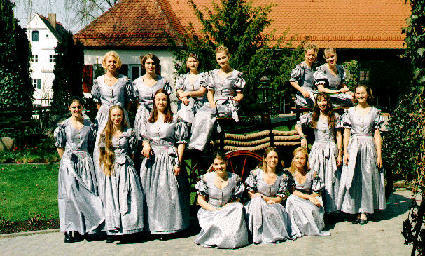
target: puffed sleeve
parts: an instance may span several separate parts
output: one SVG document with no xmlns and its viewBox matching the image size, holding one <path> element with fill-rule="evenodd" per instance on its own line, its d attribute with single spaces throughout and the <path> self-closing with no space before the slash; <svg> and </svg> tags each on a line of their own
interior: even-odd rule
<svg viewBox="0 0 425 256">
<path fill-rule="evenodd" d="M 236 80 L 234 84 L 234 87 L 237 92 L 241 92 L 245 86 L 246 82 L 243 77 L 243 73 L 242 72 L 238 72 Z"/>
<path fill-rule="evenodd" d="M 321 84 L 322 85 L 326 85 L 328 82 L 328 80 L 324 70 L 324 67 L 321 66 L 317 68 L 313 75 L 315 83 L 316 86 Z"/>
<path fill-rule="evenodd" d="M 235 174 L 233 174 L 237 176 L 235 177 L 236 181 L 236 184 L 233 190 L 232 199 L 233 200 L 240 199 L 242 196 L 245 189 L 245 187 L 241 179 L 238 175 Z"/>
<path fill-rule="evenodd" d="M 204 72 L 200 74 L 200 86 L 206 88 L 208 87 L 208 78 L 209 80 L 208 73 L 206 72 Z"/>
<path fill-rule="evenodd" d="M 343 66 L 339 65 L 337 67 L 339 76 L 341 77 L 341 84 L 345 83 L 346 76 L 346 72 Z"/>
<path fill-rule="evenodd" d="M 198 195 L 201 195 L 205 197 L 208 197 L 208 187 L 205 180 L 204 181 L 205 177 L 203 175 L 200 180 L 195 184 L 195 188 L 196 190 Z"/>
<path fill-rule="evenodd" d="M 100 135 L 98 145 L 99 148 L 104 148 L 106 147 L 105 140 L 105 134 L 103 133 L 101 134 Z"/>
<path fill-rule="evenodd" d="M 211 90 L 215 90 L 215 86 L 216 86 L 214 82 L 215 70 L 210 70 L 212 71 L 207 72 L 206 76 L 207 88 L 207 89 Z"/>
<path fill-rule="evenodd" d="M 175 129 L 175 139 L 177 144 L 187 144 L 187 143 L 189 139 L 189 128 L 186 122 L 182 121 L 183 120 L 179 120 L 176 122 Z"/>
<path fill-rule="evenodd" d="M 66 129 L 66 125 L 64 122 L 59 124 L 58 125 L 54 132 L 55 144 L 56 147 L 59 148 L 65 148 L 66 142 L 66 134 L 65 127 Z"/>
<path fill-rule="evenodd" d="M 334 113 L 335 117 L 335 129 L 340 129 L 344 128 L 342 120 L 342 116 L 337 113 Z"/>
<path fill-rule="evenodd" d="M 164 80 L 164 85 L 163 89 L 165 90 L 168 95 L 170 95 L 172 92 L 172 88 L 168 80 Z"/>
<path fill-rule="evenodd" d="M 134 101 L 135 97 L 134 87 L 132 82 L 127 78 L 125 87 L 126 93 L 125 91 L 126 95 L 126 102 L 128 103 Z"/>
<path fill-rule="evenodd" d="M 88 147 L 89 153 L 92 153 L 94 149 L 95 145 L 97 130 L 97 125 L 95 123 L 91 123 L 90 126 L 90 128 L 88 136 Z"/>
<path fill-rule="evenodd" d="M 137 149 L 138 143 L 138 141 L 134 130 L 133 129 L 129 129 L 129 136 L 128 140 L 129 146 L 129 154 L 134 155 L 135 155 Z"/>
<path fill-rule="evenodd" d="M 258 172 L 256 168 L 255 170 L 252 170 L 247 178 L 246 177 L 245 183 L 247 191 L 256 192 L 257 190 L 257 176 Z"/>
<path fill-rule="evenodd" d="M 384 118 L 381 113 L 381 110 L 378 110 L 377 108 L 373 124 L 374 129 L 377 129 L 382 130 L 383 128 L 384 122 L 385 122 Z"/>
<path fill-rule="evenodd" d="M 183 90 L 184 92 L 185 88 L 184 81 L 185 79 L 183 75 L 180 75 L 176 77 L 176 87 L 175 85 L 176 90 Z"/>
<path fill-rule="evenodd" d="M 297 125 L 301 125 L 300 126 L 305 128 L 310 127 L 312 120 L 312 113 L 310 112 L 305 114 L 304 114 L 300 116 L 299 121 L 297 121 Z"/>
<path fill-rule="evenodd" d="M 290 193 L 289 191 L 290 181 L 290 177 L 286 174 L 282 174 L 282 178 L 281 178 L 278 190 L 276 194 L 276 196 L 280 197 L 284 199 L 288 197 Z"/>
<path fill-rule="evenodd" d="M 291 72 L 291 77 L 289 81 L 292 82 L 297 82 L 301 80 L 303 75 L 303 70 L 301 66 L 300 65 L 296 65 L 296 66 Z"/>
<path fill-rule="evenodd" d="M 342 116 L 341 119 L 342 127 L 345 128 L 351 128 L 352 124 L 351 123 L 350 113 L 350 109 L 346 111 L 345 112 Z"/>
<path fill-rule="evenodd" d="M 94 81 L 93 86 L 91 92 L 93 101 L 96 103 L 100 103 L 101 101 L 100 102 L 101 97 L 100 88 L 99 82 L 97 77 Z"/>
<path fill-rule="evenodd" d="M 313 174 L 312 188 L 311 186 L 312 191 L 318 193 L 324 188 L 324 184 L 320 178 L 317 174 L 313 173 L 312 176 Z"/>
</svg>

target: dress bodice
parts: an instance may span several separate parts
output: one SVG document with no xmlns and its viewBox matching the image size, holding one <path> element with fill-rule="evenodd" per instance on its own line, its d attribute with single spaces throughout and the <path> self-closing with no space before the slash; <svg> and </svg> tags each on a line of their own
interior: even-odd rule
<svg viewBox="0 0 425 256">
<path fill-rule="evenodd" d="M 136 142 L 135 135 L 132 129 L 128 128 L 118 137 L 113 137 L 112 140 L 112 147 L 114 152 L 117 156 L 120 155 L 132 155 L 134 152 Z"/>
<path fill-rule="evenodd" d="M 279 196 L 281 197 L 285 197 L 288 190 L 289 178 L 287 174 L 283 172 L 278 173 L 275 182 L 272 184 L 267 184 L 264 180 L 263 176 L 264 172 L 262 169 L 258 168 L 253 170 L 248 177 L 245 182 L 247 190 L 260 193 L 260 194 L 271 197 Z"/>
<path fill-rule="evenodd" d="M 175 144 L 186 143 L 189 135 L 186 123 L 180 121 L 174 120 L 173 122 L 167 123 L 162 122 L 158 121 L 154 123 L 147 123 L 146 127 L 146 131 L 142 131 L 142 136 L 146 139 L 150 141 L 152 147 L 159 146 L 174 146 Z"/>
<path fill-rule="evenodd" d="M 123 108 L 132 99 L 133 93 L 133 89 L 131 84 L 128 78 L 123 75 L 119 75 L 117 82 L 114 85 L 110 86 L 105 83 L 105 74 L 95 79 L 94 84 L 92 90 L 92 96 L 95 101 L 104 105 L 108 106 L 119 105 Z"/>
<path fill-rule="evenodd" d="M 190 75 L 189 74 L 185 74 L 181 75 L 176 78 L 176 90 L 182 90 L 186 92 L 196 91 L 200 89 L 202 87 L 206 88 L 207 86 L 208 73 L 199 73 L 193 83 L 189 80 Z M 207 100 L 206 94 L 202 95 L 204 96 L 198 97 L 193 97 L 198 101 L 206 102 Z"/>
<path fill-rule="evenodd" d="M 90 151 L 93 149 L 95 140 L 95 129 L 93 124 L 87 119 L 83 119 L 83 127 L 79 130 L 73 127 L 70 119 L 68 119 L 63 122 L 59 124 L 55 131 L 54 135 L 56 139 L 56 144 L 55 142 L 56 147 L 61 148 L 65 148 L 65 152 L 82 151 Z"/>
<path fill-rule="evenodd" d="M 291 75 L 290 82 L 298 82 L 298 85 L 302 87 L 307 87 L 312 89 L 315 87 L 314 84 L 314 78 L 313 73 L 314 75 L 313 69 L 310 67 L 304 62 L 303 62 L 299 64 L 292 70 Z"/>
<path fill-rule="evenodd" d="M 380 114 L 380 110 L 374 107 L 371 107 L 368 113 L 362 116 L 357 110 L 356 112 L 356 107 L 350 107 L 347 111 L 342 117 L 343 127 L 351 129 L 351 135 L 354 136 L 358 135 L 369 136 L 373 136 L 376 129 L 380 129 L 384 121 L 382 116 Z"/>
<path fill-rule="evenodd" d="M 211 172 L 202 176 L 201 180 L 196 184 L 196 189 L 198 190 L 198 194 L 200 194 L 208 198 L 208 203 L 216 207 L 220 207 L 226 204 L 231 201 L 241 197 L 244 190 L 244 186 L 241 181 L 240 177 L 237 175 L 232 173 L 228 173 L 228 185 L 221 189 L 217 188 L 215 184 L 216 174 L 215 172 Z"/>
<path fill-rule="evenodd" d="M 319 67 L 318 67 L 316 72 L 314 74 L 315 83 L 318 84 L 324 84 L 327 88 L 335 90 L 342 88 L 342 84 L 344 84 L 346 75 L 343 66 L 339 65 L 337 65 L 337 74 L 335 75 L 330 71 L 328 65 L 324 64 Z"/>
<path fill-rule="evenodd" d="M 214 90 L 214 100 L 221 99 L 226 99 L 230 97 L 236 96 L 236 92 L 241 91 L 245 85 L 245 81 L 242 77 L 242 73 L 234 69 L 229 76 L 225 77 L 219 75 L 219 69 L 216 69 L 209 72 L 209 78 L 208 89 Z"/>
<path fill-rule="evenodd" d="M 160 76 L 159 76 L 157 81 L 154 85 L 150 87 L 145 84 L 143 75 L 140 77 L 133 81 L 134 92 L 134 96 L 137 101 L 142 105 L 149 108 L 149 110 L 151 110 L 153 106 L 154 96 L 156 92 L 160 89 L 164 89 L 166 90 L 168 94 L 170 94 L 172 90 L 167 80 Z"/>
<path fill-rule="evenodd" d="M 316 175 L 314 173 L 311 169 L 306 174 L 306 178 L 304 182 L 305 183 L 300 183 L 296 180 L 294 176 L 290 178 L 292 182 L 291 184 L 294 188 L 296 190 L 300 191 L 304 193 L 310 194 L 314 191 L 315 192 L 320 191 L 324 186 L 324 185 L 320 178 Z"/>
<path fill-rule="evenodd" d="M 314 128 L 315 142 L 330 142 L 330 141 L 334 142 L 335 140 L 335 129 L 343 128 L 341 123 L 339 114 L 335 113 L 335 128 L 329 128 L 328 121 L 326 117 L 320 116 Z M 304 127 L 313 128 L 312 119 L 312 114 L 311 112 L 301 116 L 299 121 L 297 123 L 303 126 Z"/>
</svg>

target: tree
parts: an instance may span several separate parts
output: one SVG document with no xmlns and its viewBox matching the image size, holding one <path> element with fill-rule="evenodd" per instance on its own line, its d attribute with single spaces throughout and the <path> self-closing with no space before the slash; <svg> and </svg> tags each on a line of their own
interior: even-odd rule
<svg viewBox="0 0 425 256">
<path fill-rule="evenodd" d="M 75 20 L 80 23 L 81 27 L 83 27 L 88 24 L 95 19 L 105 12 L 121 0 L 76 0 L 78 1 L 72 0 L 65 0 L 66 6 L 71 10 L 75 12 Z"/>
<path fill-rule="evenodd" d="M 63 117 L 68 111 L 68 105 L 73 98 L 80 98 L 83 96 L 82 91 L 82 71 L 84 63 L 83 46 L 80 41 L 74 41 L 72 33 L 69 31 L 63 31 L 58 41 L 58 44 L 56 48 L 56 60 L 54 72 L 55 78 L 53 82 L 53 92 L 52 111 L 55 115 L 55 119 Z"/>
<path fill-rule="evenodd" d="M 270 25 L 271 21 L 268 16 L 273 6 L 254 7 L 245 0 L 220 0 L 219 3 L 213 2 L 213 11 L 202 10 L 192 1 L 188 1 L 202 25 L 202 32 L 196 31 L 191 24 L 185 34 L 172 41 L 174 53 L 176 59 L 175 66 L 177 71 L 181 73 L 185 71 L 184 63 L 189 52 L 195 53 L 199 56 L 203 70 L 210 70 L 217 67 L 215 60 L 215 48 L 219 45 L 224 45 L 229 48 L 231 54 L 230 65 L 244 73 L 244 77 L 247 82 L 247 86 L 244 91 L 245 96 L 242 107 L 247 112 L 258 108 L 256 90 L 259 84 L 259 79 L 263 76 L 268 76 L 272 86 L 276 91 L 275 98 L 282 97 L 287 88 L 282 88 L 284 82 L 289 80 L 291 70 L 302 58 L 300 48 L 290 49 L 291 43 L 282 41 L 283 36 L 273 40 L 275 35 L 263 33 L 265 29 Z"/>
<path fill-rule="evenodd" d="M 13 122 L 17 123 L 22 120 L 30 120 L 32 113 L 32 96 L 34 91 L 29 74 L 29 65 L 30 49 L 25 30 L 18 25 L 18 20 L 14 18 L 13 11 L 14 4 L 9 0 L 0 1 L 0 89 L 0 111 L 13 111 L 17 113 Z"/>
</svg>

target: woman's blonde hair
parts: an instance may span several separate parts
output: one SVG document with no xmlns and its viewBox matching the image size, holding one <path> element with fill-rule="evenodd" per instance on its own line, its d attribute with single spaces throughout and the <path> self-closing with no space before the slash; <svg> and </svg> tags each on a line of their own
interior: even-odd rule
<svg viewBox="0 0 425 256">
<path fill-rule="evenodd" d="M 313 50 L 317 56 L 319 49 L 317 46 L 317 45 L 310 43 L 307 44 L 303 47 L 304 49 L 305 54 L 308 50 Z"/>
<path fill-rule="evenodd" d="M 102 62 L 102 66 L 105 70 L 106 68 L 106 60 L 108 57 L 112 57 L 116 59 L 117 61 L 117 70 L 121 68 L 122 64 L 121 60 L 117 52 L 115 51 L 108 51 L 104 56 Z"/>
<path fill-rule="evenodd" d="M 110 107 L 109 111 L 108 120 L 104 129 L 100 136 L 100 140 L 104 140 L 105 146 L 100 148 L 99 164 L 102 168 L 103 165 L 103 172 L 106 176 L 110 176 L 114 174 L 114 170 L 113 166 L 115 159 L 115 154 L 112 148 L 112 137 L 116 130 L 116 129 L 112 122 L 111 117 L 111 112 L 116 109 L 118 109 L 122 112 L 123 116 L 122 123 L 120 127 L 120 131 L 124 131 L 129 126 L 125 117 L 124 109 L 118 105 Z"/>
<path fill-rule="evenodd" d="M 295 163 L 294 161 L 296 154 L 301 153 L 303 153 L 306 159 L 306 171 L 310 169 L 309 165 L 308 156 L 308 152 L 306 148 L 302 147 L 297 147 L 293 152 L 293 158 L 291 162 L 291 167 L 290 165 L 289 171 L 292 173 L 294 173 L 296 169 L 295 167 Z"/>
<path fill-rule="evenodd" d="M 229 51 L 227 47 L 223 45 L 219 45 L 216 49 L 216 54 L 219 53 L 223 52 L 227 55 L 229 55 Z"/>
<path fill-rule="evenodd" d="M 337 55 L 337 53 L 335 49 L 333 48 L 326 48 L 324 51 L 323 57 L 325 58 L 323 59 L 327 59 L 327 55 L 328 56 L 331 54 Z"/>
</svg>

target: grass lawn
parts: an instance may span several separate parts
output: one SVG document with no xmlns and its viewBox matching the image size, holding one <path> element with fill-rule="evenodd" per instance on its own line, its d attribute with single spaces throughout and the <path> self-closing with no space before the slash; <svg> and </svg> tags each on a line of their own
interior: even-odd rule
<svg viewBox="0 0 425 256">
<path fill-rule="evenodd" d="M 8 221 L 24 221 L 32 218 L 37 215 L 42 218 L 54 219 L 58 218 L 57 193 L 57 177 L 59 165 L 57 162 L 52 164 L 0 164 L 0 216 Z"/>
</svg>

